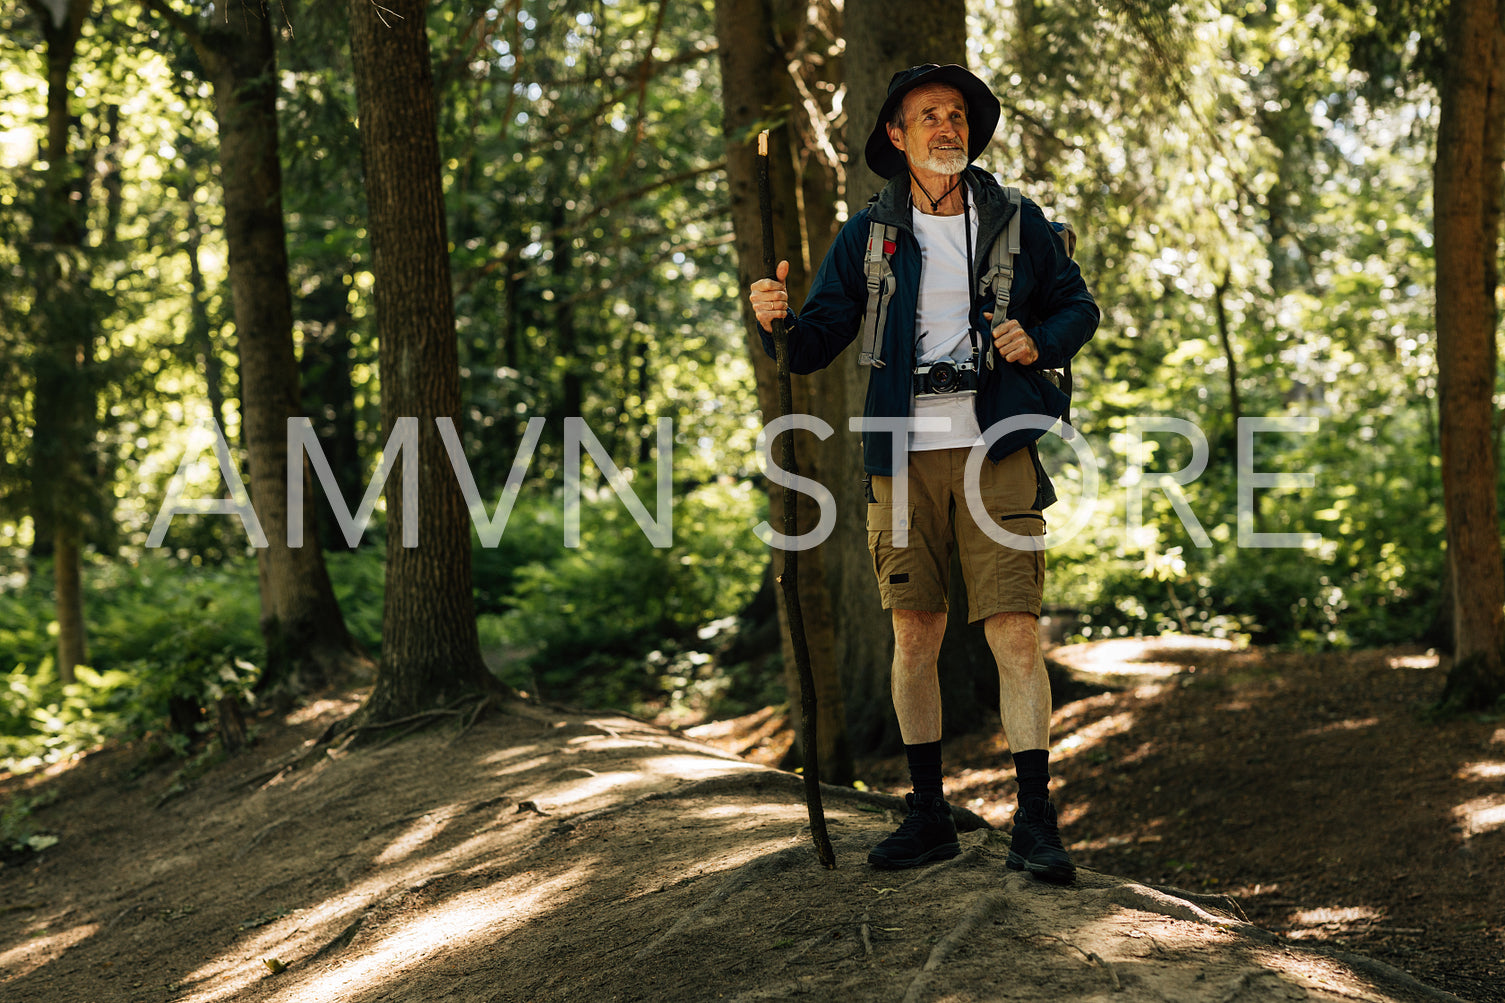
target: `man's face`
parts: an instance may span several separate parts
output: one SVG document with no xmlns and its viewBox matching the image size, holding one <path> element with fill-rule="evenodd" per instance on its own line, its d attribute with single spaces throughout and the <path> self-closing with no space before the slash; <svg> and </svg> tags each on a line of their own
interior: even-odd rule
<svg viewBox="0 0 1505 1003">
<path fill-rule="evenodd" d="M 906 94 L 903 102 L 906 126 L 902 131 L 889 125 L 888 134 L 894 145 L 906 155 L 911 167 L 948 175 L 960 173 L 967 165 L 968 129 L 965 103 L 961 94 L 956 88 L 943 84 L 926 84 Z"/>
</svg>

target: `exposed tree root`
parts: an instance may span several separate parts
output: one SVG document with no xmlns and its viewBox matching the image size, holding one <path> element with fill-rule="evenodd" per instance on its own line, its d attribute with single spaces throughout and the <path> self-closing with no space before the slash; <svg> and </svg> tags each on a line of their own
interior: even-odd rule
<svg viewBox="0 0 1505 1003">
<path fill-rule="evenodd" d="M 980 862 L 984 857 L 984 853 L 976 846 L 967 849 L 957 856 L 948 860 L 926 865 L 917 869 L 918 873 L 912 878 L 899 886 L 897 890 L 902 892 L 917 884 L 933 880 L 939 875 L 953 868 L 968 866 Z"/>
<path fill-rule="evenodd" d="M 1114 904 L 1183 920 L 1230 930 L 1264 943 L 1279 942 L 1278 936 L 1239 919 L 1210 912 L 1209 908 L 1225 908 L 1216 896 L 1195 896 L 1208 902 L 1208 909 L 1190 899 L 1186 893 L 1179 891 L 1171 893 L 1144 885 L 1124 884 L 1109 888 L 1102 897 Z"/>
<path fill-rule="evenodd" d="M 769 874 L 784 870 L 808 855 L 809 847 L 802 844 L 784 849 L 751 860 L 729 873 L 712 893 L 690 910 L 682 914 L 670 927 L 634 954 L 634 961 L 644 961 L 715 907 L 751 883 Z"/>
<path fill-rule="evenodd" d="M 1110 962 L 1093 952 L 1086 951 L 1077 945 L 1057 935 L 1043 933 L 1033 935 L 1034 937 L 1055 940 L 1082 955 L 1089 965 L 1096 965 L 1106 970 L 1110 978 L 1114 992 L 1121 992 L 1123 987 L 1115 968 Z"/>
<path fill-rule="evenodd" d="M 903 999 L 904 1003 L 918 1003 L 929 980 L 928 976 L 944 965 L 951 955 L 971 937 L 978 927 L 1006 904 L 1007 898 L 1002 891 L 992 891 L 978 896 L 957 924 L 935 945 L 920 972 L 914 977 Z"/>
<path fill-rule="evenodd" d="M 1228 895 L 1197 893 L 1170 886 L 1145 884 L 1146 887 L 1178 899 L 1186 900 L 1207 910 L 1214 910 L 1230 914 L 1247 923 L 1249 920 L 1236 899 Z"/>
</svg>

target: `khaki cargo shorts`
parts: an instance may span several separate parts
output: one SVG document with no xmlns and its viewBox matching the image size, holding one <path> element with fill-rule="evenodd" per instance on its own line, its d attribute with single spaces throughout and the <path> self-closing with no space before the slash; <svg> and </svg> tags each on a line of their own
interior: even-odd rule
<svg viewBox="0 0 1505 1003">
<path fill-rule="evenodd" d="M 958 548 L 969 603 L 968 618 L 972 623 L 1000 612 L 1040 613 L 1044 580 L 1044 550 L 1016 549 L 994 539 L 977 526 L 966 503 L 965 470 L 970 448 L 919 450 L 909 454 L 907 506 L 900 519 L 908 528 L 907 547 L 896 546 L 892 477 L 873 476 L 867 514 L 868 540 L 884 608 L 943 612 L 948 609 L 948 584 L 953 545 Z M 994 524 L 1017 536 L 1040 538 L 1046 530 L 1043 515 L 1035 506 L 1038 481 L 1031 450 L 1020 449 L 996 463 L 984 458 L 977 489 Z"/>
</svg>

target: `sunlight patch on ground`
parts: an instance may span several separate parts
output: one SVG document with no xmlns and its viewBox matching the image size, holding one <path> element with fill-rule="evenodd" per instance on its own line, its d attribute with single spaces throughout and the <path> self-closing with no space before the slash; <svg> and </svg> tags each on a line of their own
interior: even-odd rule
<svg viewBox="0 0 1505 1003">
<path fill-rule="evenodd" d="M 1383 914 L 1374 908 L 1361 906 L 1339 908 L 1325 907 L 1298 911 L 1292 914 L 1290 922 L 1304 926 L 1312 926 L 1328 924 L 1351 924 L 1366 920 L 1374 921 L 1383 918 Z"/>
<path fill-rule="evenodd" d="M 641 762 L 652 772 L 665 776 L 688 780 L 698 780 L 735 772 L 767 772 L 766 767 L 743 762 L 707 758 L 704 754 L 683 755 L 672 754 L 644 758 Z"/>
<path fill-rule="evenodd" d="M 1315 953 L 1261 949 L 1254 952 L 1251 960 L 1269 969 L 1292 977 L 1294 981 L 1306 988 L 1323 990 L 1348 999 L 1367 1000 L 1374 999 L 1372 991 L 1365 980 L 1337 960 Z"/>
<path fill-rule="evenodd" d="M 1390 657 L 1387 662 L 1388 666 L 1393 669 L 1435 669 L 1439 663 L 1439 657 L 1434 653 L 1427 654 Z"/>
<path fill-rule="evenodd" d="M 803 804 L 785 806 L 781 805 L 759 804 L 755 810 L 744 804 L 721 804 L 698 809 L 686 813 L 688 817 L 707 820 L 728 819 L 738 819 L 749 821 L 753 824 L 742 828 L 753 827 L 764 822 L 776 820 L 802 820 L 807 817 L 808 809 Z"/>
<path fill-rule="evenodd" d="M 394 974 L 480 939 L 499 940 L 538 914 L 556 905 L 557 896 L 573 892 L 588 882 L 582 866 L 533 884 L 523 891 L 487 887 L 457 895 L 442 903 L 394 921 L 395 928 L 378 941 L 363 948 L 358 958 L 307 978 L 278 992 L 273 999 L 290 1003 L 319 1003 L 348 998 L 392 981 Z"/>
<path fill-rule="evenodd" d="M 1490 743 L 1493 744 L 1505 745 L 1505 728 L 1500 728 L 1494 732 L 1490 739 Z"/>
<path fill-rule="evenodd" d="M 1370 926 L 1384 918 L 1384 912 L 1372 907 L 1358 906 L 1354 907 L 1326 907 L 1293 912 L 1287 920 L 1293 928 L 1285 935 L 1296 940 L 1322 940 Z"/>
<path fill-rule="evenodd" d="M 23 977 L 61 956 L 65 951 L 96 933 L 100 928 L 98 923 L 86 923 L 55 933 L 37 936 L 0 954 L 0 971 L 6 980 Z"/>
<path fill-rule="evenodd" d="M 1491 780 L 1505 778 L 1505 762 L 1491 761 L 1487 762 L 1478 762 L 1467 764 L 1460 769 L 1457 775 L 1459 779 L 1470 780 Z"/>
<path fill-rule="evenodd" d="M 507 747 L 495 750 L 477 758 L 478 764 L 490 766 L 509 762 L 538 753 L 540 748 L 537 744 L 527 744 Z"/>
<path fill-rule="evenodd" d="M 1302 733 L 1302 737 L 1314 737 L 1321 734 L 1345 731 L 1358 731 L 1376 727 L 1381 721 L 1376 716 L 1363 719 L 1349 719 L 1341 721 L 1333 722 L 1310 729 Z"/>
<path fill-rule="evenodd" d="M 615 771 L 591 775 L 560 787 L 551 786 L 546 794 L 539 797 L 544 803 L 539 806 L 554 809 L 579 802 L 603 794 L 620 786 L 640 782 L 644 779 L 644 774 L 634 771 Z"/>
<path fill-rule="evenodd" d="M 1052 756 L 1059 758 L 1068 758 L 1089 749 L 1106 738 L 1127 733 L 1132 727 L 1135 721 L 1135 715 L 1130 712 L 1122 712 L 1104 718 L 1090 725 L 1084 727 L 1053 745 L 1051 751 Z"/>
<path fill-rule="evenodd" d="M 434 812 L 423 816 L 413 821 L 406 831 L 396 838 L 372 861 L 374 866 L 389 866 L 402 862 L 443 831 L 451 816 Z"/>
<path fill-rule="evenodd" d="M 1505 795 L 1492 795 L 1473 799 L 1453 809 L 1453 817 L 1462 828 L 1465 838 L 1505 827 Z"/>
<path fill-rule="evenodd" d="M 1187 665 L 1181 661 L 1159 661 L 1155 659 L 1185 654 L 1229 652 L 1237 649 L 1234 642 L 1224 639 L 1180 636 L 1167 636 L 1154 638 L 1127 638 L 1060 646 L 1050 651 L 1050 656 L 1076 671 L 1086 674 L 1108 676 L 1135 676 L 1149 678 L 1168 678 L 1186 671 Z"/>
<path fill-rule="evenodd" d="M 342 699 L 318 699 L 289 713 L 285 720 L 289 725 L 300 725 L 326 716 L 343 717 L 351 714 L 358 710 L 360 705 L 358 701 Z"/>
<path fill-rule="evenodd" d="M 235 999 L 250 985 L 268 976 L 262 958 L 277 958 L 295 969 L 358 917 L 382 903 L 424 887 L 437 877 L 452 875 L 496 855 L 500 847 L 495 832 L 476 835 L 443 853 L 413 858 L 418 863 L 379 871 L 345 890 L 266 927 L 257 934 L 238 941 L 185 978 L 180 985 L 196 989 L 193 995 L 180 998 L 182 1003 L 209 1003 Z M 539 884 L 529 875 L 526 893 L 513 895 L 506 880 L 433 907 L 418 918 L 442 911 L 455 901 L 468 901 L 477 894 L 501 898 L 501 908 L 510 914 L 515 902 L 538 902 L 546 888 L 584 881 L 584 863 L 559 878 Z M 339 1000 L 339 995 L 321 997 L 299 995 L 288 999 Z M 464 925 L 464 916 L 443 920 L 452 927 Z M 278 978 L 297 978 L 302 973 L 291 971 Z"/>
</svg>

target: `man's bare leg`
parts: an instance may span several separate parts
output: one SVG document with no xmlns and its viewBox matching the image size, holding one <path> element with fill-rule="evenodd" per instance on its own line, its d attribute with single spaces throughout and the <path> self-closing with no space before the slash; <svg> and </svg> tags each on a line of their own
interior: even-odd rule
<svg viewBox="0 0 1505 1003">
<path fill-rule="evenodd" d="M 894 704 L 906 749 L 914 792 L 908 798 L 909 813 L 898 830 L 871 850 L 868 863 L 883 869 L 903 868 L 951 858 L 961 852 L 954 823 L 944 798 L 941 757 L 941 705 L 937 661 L 946 623 L 946 613 L 894 609 L 892 613 L 895 638 L 895 651 L 891 683 Z"/>
<path fill-rule="evenodd" d="M 909 745 L 939 741 L 942 736 L 941 702 L 937 663 L 946 623 L 946 613 L 939 612 L 893 609 L 892 613 L 895 643 L 891 682 L 892 698 L 904 742 Z"/>
<path fill-rule="evenodd" d="M 1000 682 L 1000 714 L 1005 736 L 1012 752 L 1049 748 L 1049 730 L 1051 707 L 1049 680 L 1039 642 L 1036 617 L 1027 613 L 999 613 L 985 620 L 985 633 L 997 664 Z"/>
<path fill-rule="evenodd" d="M 1027 870 L 1045 880 L 1064 885 L 1074 881 L 1074 867 L 1060 839 L 1054 807 L 1049 798 L 1049 731 L 1051 704 L 1048 676 L 1038 638 L 1036 617 L 1023 613 L 1000 613 L 985 620 L 985 632 L 996 661 L 1000 679 L 1000 714 L 1018 777 L 1020 810 L 1016 815 L 1007 867 L 1016 870 Z"/>
</svg>

